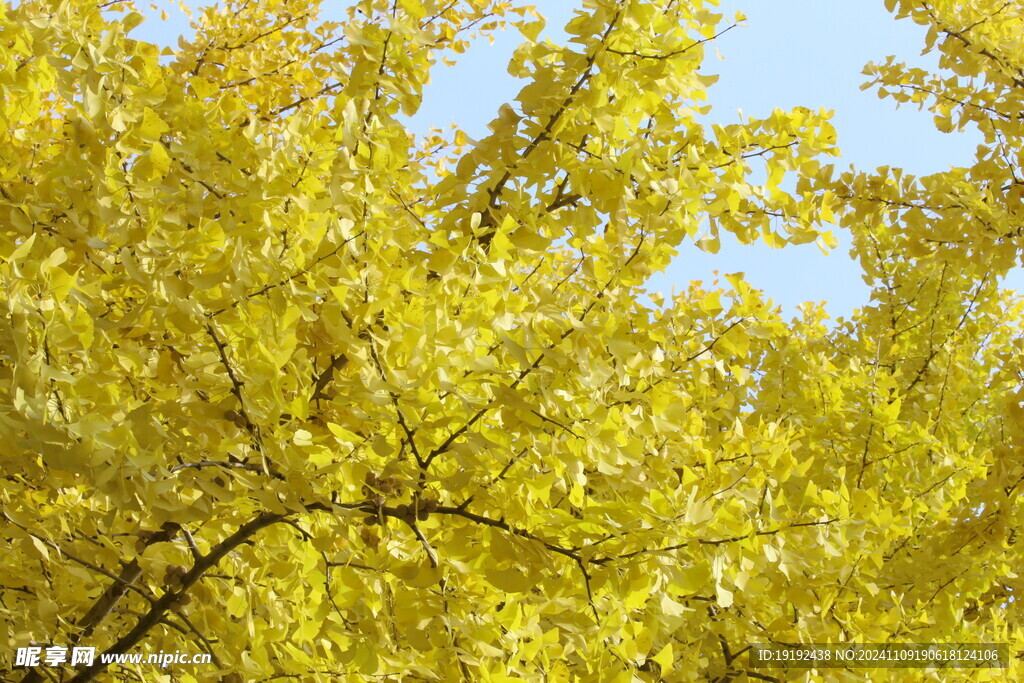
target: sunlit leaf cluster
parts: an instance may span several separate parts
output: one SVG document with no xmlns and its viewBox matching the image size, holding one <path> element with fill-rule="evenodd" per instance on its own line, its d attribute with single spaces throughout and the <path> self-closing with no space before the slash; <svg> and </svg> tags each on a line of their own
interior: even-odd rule
<svg viewBox="0 0 1024 683">
<path fill-rule="evenodd" d="M 702 66 L 706 50 L 734 24 L 709 0 L 587 0 L 567 26 L 565 45 L 539 39 L 543 21 L 533 9 L 511 0 L 360 0 L 330 11 L 317 0 L 235 0 L 193 13 L 193 32 L 167 51 L 129 36 L 143 18 L 129 2 L 31 0 L 0 6 L 0 500 L 0 627 L 9 651 L 32 644 L 88 644 L 108 652 L 210 652 L 207 668 L 67 667 L 65 680 L 385 680 L 552 681 L 763 680 L 891 680 L 889 670 L 776 672 L 750 668 L 745 649 L 754 642 L 1010 642 L 1011 670 L 943 671 L 941 680 L 1011 680 L 1021 675 L 1021 488 L 1024 483 L 1023 302 L 999 282 L 1020 261 L 1024 220 L 1024 9 L 1017 2 L 888 1 L 891 11 L 924 25 L 942 70 L 933 74 L 888 60 L 866 68 L 879 95 L 928 108 L 943 132 L 976 125 L 985 137 L 972 166 L 916 178 L 894 169 L 840 171 L 829 111 L 774 110 L 729 126 L 704 123 L 716 80 Z M 869 304 L 837 322 L 810 303 L 791 321 L 737 272 L 664 301 L 646 294 L 643 283 L 689 245 L 717 253 L 723 231 L 745 243 L 837 245 L 835 230 L 847 231 L 872 293 Z M 432 73 L 499 29 L 518 30 L 524 39 L 507 68 L 525 84 L 476 141 L 459 129 L 416 136 L 406 129 Z M 0 660 L 3 680 L 43 681 L 43 676 Z M 936 671 L 902 670 L 905 680 L 938 680 Z"/>
</svg>

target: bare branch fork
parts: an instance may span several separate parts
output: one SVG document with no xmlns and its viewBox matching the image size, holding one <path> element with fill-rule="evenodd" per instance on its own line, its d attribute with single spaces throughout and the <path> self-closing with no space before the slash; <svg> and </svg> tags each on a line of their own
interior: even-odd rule
<svg viewBox="0 0 1024 683">
<path fill-rule="evenodd" d="M 141 617 L 132 629 L 109 648 L 107 652 L 114 653 L 126 652 L 132 648 L 148 633 L 151 628 L 162 621 L 167 613 L 192 585 L 199 581 L 207 571 L 218 564 L 221 559 L 260 530 L 282 521 L 288 517 L 288 513 L 277 513 L 263 512 L 247 523 L 239 527 L 235 532 L 213 548 L 209 553 L 197 560 L 193 566 L 181 579 L 181 586 L 175 590 L 166 592 L 154 602 L 147 613 Z M 77 683 L 94 680 L 108 665 L 99 657 L 92 665 L 84 669 L 70 681 Z M 26 677 L 22 683 L 32 679 Z"/>
<path fill-rule="evenodd" d="M 135 592 L 155 606 L 156 602 L 151 595 L 135 585 L 143 572 L 136 558 L 125 564 L 120 574 L 115 575 L 73 555 L 55 544 L 39 537 L 25 529 L 29 533 L 48 546 L 79 564 L 110 578 L 112 582 L 100 597 L 95 601 L 90 609 L 78 621 L 76 625 L 79 630 L 70 636 L 69 641 L 72 646 L 89 637 L 100 623 L 113 611 L 120 600 L 129 590 Z M 179 525 L 172 522 L 164 523 L 163 528 L 146 539 L 146 546 L 174 539 L 180 529 Z M 38 669 L 32 668 L 22 680 L 22 683 L 36 683 L 44 679 Z"/>
</svg>

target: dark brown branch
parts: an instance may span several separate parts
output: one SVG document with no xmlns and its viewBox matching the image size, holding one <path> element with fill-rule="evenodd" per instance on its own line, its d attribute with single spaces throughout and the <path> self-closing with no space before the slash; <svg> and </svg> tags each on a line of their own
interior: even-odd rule
<svg viewBox="0 0 1024 683">
<path fill-rule="evenodd" d="M 437 514 L 445 514 L 463 518 L 478 524 L 500 529 L 514 535 L 534 541 L 541 544 L 548 549 L 576 561 L 581 560 L 580 556 L 571 550 L 548 541 L 524 529 L 511 525 L 503 519 L 495 519 L 469 512 L 459 507 L 439 506 L 436 511 Z M 391 516 L 399 517 L 392 508 L 383 508 Z"/>
<path fill-rule="evenodd" d="M 216 546 L 190 569 L 181 579 L 181 586 L 176 590 L 167 592 L 154 602 L 149 610 L 128 633 L 111 646 L 104 654 L 121 653 L 130 651 L 155 626 L 190 587 L 202 578 L 206 571 L 217 565 L 227 554 L 243 543 L 260 530 L 284 520 L 289 515 L 264 512 L 242 526 Z M 94 663 L 71 679 L 72 683 L 82 683 L 93 680 L 109 666 L 98 656 Z"/>
<path fill-rule="evenodd" d="M 203 461 L 187 463 L 176 465 L 168 470 L 173 473 L 185 469 L 200 469 L 208 467 L 218 467 L 226 469 L 241 469 L 259 473 L 263 472 L 262 468 L 256 465 L 247 463 L 237 462 Z"/>
<path fill-rule="evenodd" d="M 517 462 L 527 453 L 527 449 L 523 448 L 520 452 L 510 459 L 499 473 L 496 475 L 486 484 L 481 488 L 486 489 L 498 481 L 503 479 L 511 468 Z M 458 509 L 465 510 L 471 502 L 475 499 L 475 495 L 471 495 L 456 507 Z"/>
<path fill-rule="evenodd" d="M 291 282 L 308 273 L 311 269 L 327 259 L 335 255 L 349 242 L 356 237 L 362 235 L 362 231 L 344 240 L 331 251 L 323 256 L 317 259 L 305 268 L 275 283 L 267 284 L 258 290 L 247 294 L 243 297 L 234 301 L 230 305 L 207 314 L 207 317 L 212 318 L 217 316 L 237 306 L 244 301 L 264 295 L 275 288 L 280 287 Z"/>
<path fill-rule="evenodd" d="M 622 51 L 611 48 L 607 48 L 608 52 L 619 55 L 635 57 L 644 59 L 661 60 L 669 59 L 684 54 L 695 47 L 714 40 L 735 28 L 739 24 L 733 24 L 722 30 L 710 37 L 698 40 L 685 47 L 667 53 L 659 54 L 645 54 L 635 51 Z"/>
<path fill-rule="evenodd" d="M 495 403 L 491 402 L 481 408 L 461 427 L 450 434 L 442 444 L 432 450 L 424 460 L 424 469 L 429 466 L 435 457 L 447 451 L 453 442 L 460 437 L 491 409 Z M 636 246 L 630 255 L 609 279 L 583 311 L 578 320 L 584 321 L 596 304 L 604 298 L 605 294 L 618 278 L 622 271 L 637 257 L 644 242 L 644 236 L 641 236 Z M 571 326 L 562 332 L 558 339 L 554 340 L 545 347 L 530 366 L 522 370 L 508 388 L 513 390 L 528 376 L 538 368 L 548 353 L 569 336 L 577 327 Z"/>
<path fill-rule="evenodd" d="M 185 624 L 188 630 L 192 632 L 201 642 L 206 652 L 210 655 L 212 663 L 216 666 L 222 668 L 222 664 L 216 655 L 208 638 L 196 628 L 189 618 L 184 614 L 182 610 L 173 610 L 172 613 Z M 165 615 L 164 623 L 167 623 L 175 627 L 181 629 L 179 627 L 168 620 Z"/>
<path fill-rule="evenodd" d="M 533 139 L 527 146 L 519 157 L 519 161 L 525 161 L 542 142 L 549 139 L 552 132 L 575 98 L 580 89 L 586 84 L 591 77 L 596 60 L 621 16 L 621 11 L 615 14 L 601 38 L 601 44 L 588 56 L 585 68 L 558 109 L 550 116 L 544 128 Z M 512 173 L 511 169 L 507 169 L 492 189 L 488 191 L 489 200 L 488 205 L 494 208 L 506 184 L 511 178 Z"/>
<path fill-rule="evenodd" d="M 331 360 L 327 368 L 316 378 L 312 395 L 309 401 L 314 402 L 325 397 L 323 392 L 327 385 L 333 380 L 335 370 L 343 369 L 348 363 L 348 358 L 344 353 L 337 356 L 332 355 Z"/>
<path fill-rule="evenodd" d="M 752 536 L 771 536 L 787 530 L 797 528 L 829 525 L 839 520 L 836 519 L 828 519 L 820 521 L 796 523 L 774 529 L 757 531 L 752 534 L 715 539 L 696 538 L 689 541 L 660 548 L 649 549 L 645 548 L 614 556 L 608 556 L 589 560 L 593 564 L 600 565 L 615 561 L 623 560 L 646 554 L 661 553 L 677 550 L 688 547 L 692 541 L 704 545 L 720 545 L 738 542 L 748 539 Z"/>
<path fill-rule="evenodd" d="M 76 626 L 79 630 L 70 636 L 69 641 L 72 646 L 89 637 L 108 615 L 112 613 L 120 600 L 129 590 L 136 593 L 152 604 L 156 604 L 153 597 L 134 584 L 143 573 L 136 558 L 125 565 L 119 575 L 115 575 L 66 551 L 55 544 L 40 537 L 21 527 L 38 540 L 77 563 L 109 578 L 113 581 L 86 613 L 77 621 Z M 176 535 L 180 527 L 176 523 L 167 522 L 160 531 L 154 533 L 146 539 L 146 545 L 169 541 Z M 42 680 L 42 676 L 37 669 L 32 669 L 22 679 L 22 683 L 35 683 Z M 12 524 L 19 525 L 8 518 Z"/>
<path fill-rule="evenodd" d="M 227 373 L 232 385 L 231 392 L 235 397 L 239 405 L 237 413 L 240 418 L 245 429 L 250 435 L 253 446 L 263 458 L 265 472 L 279 478 L 283 478 L 271 466 L 269 460 L 264 452 L 261 435 L 259 429 L 248 414 L 242 392 L 243 383 L 236 373 L 227 356 L 227 344 L 221 340 L 214 327 L 212 319 L 207 321 L 206 330 L 216 346 L 221 363 Z"/>
<path fill-rule="evenodd" d="M 728 326 L 725 330 L 713 339 L 708 345 L 698 352 L 685 359 L 685 362 L 689 362 L 694 360 L 705 353 L 711 351 L 721 338 L 725 336 L 730 330 L 745 320 L 745 318 L 741 317 Z"/>
<path fill-rule="evenodd" d="M 542 419 L 544 421 L 555 425 L 579 439 L 582 439 L 583 437 L 565 425 L 542 414 L 536 410 L 531 409 L 531 413 Z"/>
</svg>

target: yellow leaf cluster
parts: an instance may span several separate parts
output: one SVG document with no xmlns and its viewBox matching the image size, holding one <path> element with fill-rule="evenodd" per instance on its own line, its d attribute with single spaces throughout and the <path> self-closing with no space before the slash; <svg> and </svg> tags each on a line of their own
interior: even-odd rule
<svg viewBox="0 0 1024 683">
<path fill-rule="evenodd" d="M 828 112 L 776 110 L 731 126 L 702 124 L 711 79 L 700 71 L 705 50 L 727 27 L 711 1 L 589 0 L 568 25 L 569 43 L 539 42 L 540 17 L 510 0 L 357 0 L 338 22 L 321 19 L 319 0 L 233 0 L 197 13 L 193 35 L 169 55 L 126 35 L 142 18 L 125 3 L 31 0 L 0 7 L 0 375 L 0 626 L 10 650 L 33 643 L 88 644 L 105 651 L 210 651 L 212 661 L 181 679 L 636 681 L 763 678 L 742 653 L 751 642 L 1009 642 L 1009 676 L 1020 679 L 1024 421 L 1020 368 L 1024 303 L 998 282 L 1021 259 L 1024 36 L 1016 3 L 892 0 L 891 9 L 925 26 L 943 67 L 936 75 L 889 61 L 867 69 L 881 93 L 931 108 L 942 131 L 977 125 L 986 138 L 973 165 L 917 179 L 892 168 L 835 173 L 836 137 Z M 871 304 L 831 325 L 817 304 L 789 322 L 736 272 L 651 307 L 642 287 L 689 240 L 714 253 L 724 228 L 743 242 L 836 244 L 828 228 L 848 231 L 872 292 Z M 415 138 L 402 123 L 418 106 L 432 66 L 508 24 L 525 36 L 508 69 L 529 82 L 477 141 L 456 130 Z M 85 681 L 110 674 L 100 665 L 61 672 Z M 986 670 L 954 670 L 948 680 L 992 679 Z M 902 670 L 908 681 L 934 678 L 934 672 Z M 2 677 L 38 679 L 5 665 Z"/>
</svg>

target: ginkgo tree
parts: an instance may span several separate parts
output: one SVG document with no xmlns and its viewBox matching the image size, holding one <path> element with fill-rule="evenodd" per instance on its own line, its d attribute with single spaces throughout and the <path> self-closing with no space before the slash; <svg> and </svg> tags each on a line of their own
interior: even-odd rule
<svg viewBox="0 0 1024 683">
<path fill-rule="evenodd" d="M 197 13 L 192 36 L 167 51 L 129 36 L 143 18 L 129 1 L 25 0 L 0 6 L 0 298 L 0 427 L 0 618 L 9 654 L 0 663 L 4 680 L 273 680 L 782 680 L 780 671 L 751 666 L 750 643 L 897 642 L 1008 642 L 1011 668 L 945 671 L 945 680 L 1020 677 L 1024 441 L 1022 303 L 999 279 L 1021 260 L 1024 175 L 1024 7 L 1015 2 L 889 1 L 890 9 L 925 26 L 943 72 L 934 75 L 890 60 L 867 68 L 880 95 L 930 108 L 942 131 L 976 125 L 985 137 L 973 166 L 915 179 L 895 169 L 838 172 L 830 114 L 799 108 L 720 127 L 702 123 L 713 78 L 701 70 L 705 49 L 733 24 L 708 0 L 587 0 L 566 27 L 567 45 L 538 40 L 541 17 L 517 0 L 357 0 L 331 20 L 316 0 L 233 0 Z M 828 229 L 848 230 L 873 295 L 870 304 L 828 327 L 824 308 L 808 304 L 790 322 L 739 274 L 652 304 L 642 288 L 688 242 L 714 253 L 723 229 L 743 242 L 838 244 Z M 414 137 L 405 127 L 435 64 L 456 59 L 472 40 L 510 26 L 524 37 L 507 69 L 526 84 L 477 141 L 458 131 Z M 207 652 L 211 663 L 160 670 L 145 664 L 16 667 L 15 649 L 88 645 L 105 652 Z M 903 679 L 935 677 L 935 672 L 902 670 Z M 803 671 L 820 681 L 843 672 Z"/>
</svg>

